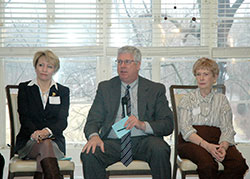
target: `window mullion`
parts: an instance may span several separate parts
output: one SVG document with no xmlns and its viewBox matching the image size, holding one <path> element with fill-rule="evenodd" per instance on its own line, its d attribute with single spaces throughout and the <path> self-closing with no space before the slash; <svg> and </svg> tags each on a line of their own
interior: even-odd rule
<svg viewBox="0 0 250 179">
<path fill-rule="evenodd" d="M 212 0 L 208 1 L 206 0 L 202 0 L 201 3 L 201 45 L 204 46 L 208 46 L 210 50 L 210 53 L 212 48 L 217 47 L 217 30 L 218 12 L 218 4 L 217 0 Z M 211 57 L 211 52 L 210 55 Z"/>
<path fill-rule="evenodd" d="M 164 39 L 160 36 L 162 36 L 161 31 L 161 0 L 154 0 L 156 1 L 152 1 L 152 14 L 153 20 L 152 37 L 152 46 L 155 47 L 161 44 L 161 39 Z M 160 67 L 161 63 L 160 61 L 160 57 L 154 57 L 152 60 L 152 80 L 160 82 Z"/>
</svg>

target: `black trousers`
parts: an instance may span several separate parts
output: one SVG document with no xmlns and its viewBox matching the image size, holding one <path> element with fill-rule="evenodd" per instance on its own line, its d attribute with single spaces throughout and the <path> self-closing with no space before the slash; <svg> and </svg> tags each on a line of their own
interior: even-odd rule
<svg viewBox="0 0 250 179">
<path fill-rule="evenodd" d="M 139 160 L 146 161 L 150 166 L 153 179 L 171 179 L 171 175 L 170 152 L 170 147 L 162 138 L 153 136 L 145 136 L 141 137 L 132 137 L 132 151 L 134 160 Z M 106 179 L 106 168 L 116 162 L 120 161 L 120 152 L 121 154 L 120 145 L 120 139 L 103 139 L 104 144 L 104 148 L 105 152 L 103 154 L 98 146 L 94 155 L 90 150 L 89 154 L 81 153 L 81 159 L 83 166 L 83 173 L 85 179 Z"/>
<path fill-rule="evenodd" d="M 210 153 L 209 153 L 202 147 L 192 143 L 184 141 L 181 135 L 179 137 L 178 152 L 181 158 L 186 158 L 197 164 L 198 168 L 197 170 L 199 175 L 199 179 L 243 179 L 243 177 L 248 168 L 246 161 L 242 156 L 235 146 L 231 146 L 227 149 L 225 158 L 222 162 L 224 168 L 224 172 L 218 172 L 218 164 L 215 160 Z M 221 133 L 220 129 L 216 127 L 204 126 L 192 126 L 197 130 L 197 134 L 209 143 L 218 144 Z"/>
<path fill-rule="evenodd" d="M 2 156 L 0 152 L 0 179 L 3 179 L 3 173 L 5 161 L 3 156 Z"/>
</svg>

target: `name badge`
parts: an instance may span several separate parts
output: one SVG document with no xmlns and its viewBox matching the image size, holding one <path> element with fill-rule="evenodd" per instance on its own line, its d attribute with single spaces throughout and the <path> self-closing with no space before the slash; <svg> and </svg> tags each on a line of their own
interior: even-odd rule
<svg viewBox="0 0 250 179">
<path fill-rule="evenodd" d="M 192 114 L 195 115 L 196 115 L 200 114 L 200 107 L 196 107 L 198 108 L 194 108 L 192 111 Z"/>
<path fill-rule="evenodd" d="M 54 96 L 56 97 L 50 96 L 49 97 L 49 104 L 60 104 L 60 96 Z"/>
</svg>

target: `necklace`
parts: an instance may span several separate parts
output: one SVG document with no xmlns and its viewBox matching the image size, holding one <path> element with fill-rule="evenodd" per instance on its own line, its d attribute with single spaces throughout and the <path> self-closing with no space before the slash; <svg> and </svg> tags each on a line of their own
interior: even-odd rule
<svg viewBox="0 0 250 179">
<path fill-rule="evenodd" d="M 206 118 L 207 117 L 209 116 L 212 110 L 212 103 L 211 102 L 209 103 L 201 102 L 200 105 L 200 115 Z"/>
</svg>

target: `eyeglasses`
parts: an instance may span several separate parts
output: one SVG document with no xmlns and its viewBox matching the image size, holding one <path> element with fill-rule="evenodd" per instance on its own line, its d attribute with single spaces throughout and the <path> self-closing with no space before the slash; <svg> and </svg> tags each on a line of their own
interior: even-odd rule
<svg viewBox="0 0 250 179">
<path fill-rule="evenodd" d="M 115 62 L 120 65 L 124 64 L 123 63 L 127 65 L 131 64 L 132 63 L 137 61 L 133 60 L 116 60 Z"/>
</svg>

